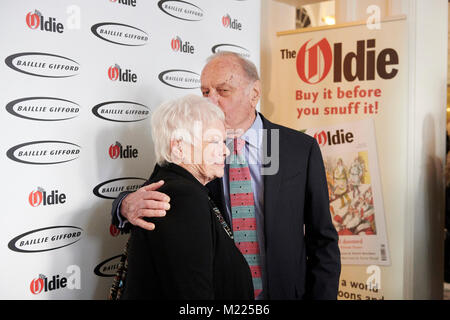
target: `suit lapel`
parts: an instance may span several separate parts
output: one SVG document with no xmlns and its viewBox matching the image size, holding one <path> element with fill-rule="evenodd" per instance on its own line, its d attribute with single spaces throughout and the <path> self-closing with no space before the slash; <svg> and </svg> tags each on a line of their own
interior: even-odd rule
<svg viewBox="0 0 450 320">
<path fill-rule="evenodd" d="M 280 163 L 281 159 L 278 159 L 279 163 L 278 173 L 263 176 L 264 182 L 264 206 L 265 228 L 266 244 L 269 239 L 271 234 L 270 229 L 276 219 L 275 214 L 277 210 L 278 196 L 280 192 L 279 188 L 281 181 L 281 167 Z M 264 135 L 263 146 L 263 167 L 269 167 L 272 163 L 268 161 L 267 156 L 275 156 L 272 153 L 272 145 L 276 143 L 280 144 L 280 141 L 273 140 L 272 130 L 279 130 L 275 126 L 260 114 L 263 122 L 263 127 L 267 133 Z M 280 148 L 278 153 L 281 153 Z"/>
</svg>

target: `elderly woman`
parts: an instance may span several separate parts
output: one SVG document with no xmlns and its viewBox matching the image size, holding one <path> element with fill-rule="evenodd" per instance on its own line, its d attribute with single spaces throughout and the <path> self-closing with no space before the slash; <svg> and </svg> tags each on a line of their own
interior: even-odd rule
<svg viewBox="0 0 450 320">
<path fill-rule="evenodd" d="M 151 122 L 157 165 L 148 183 L 164 180 L 164 185 L 158 190 L 170 196 L 171 206 L 165 218 L 152 218 L 147 220 L 155 224 L 155 230 L 150 231 L 134 226 L 131 232 L 128 251 L 128 270 L 121 299 L 253 299 L 253 289 L 251 275 L 247 262 L 234 243 L 231 232 L 218 210 L 208 196 L 208 189 L 204 186 L 210 181 L 223 176 L 225 157 L 230 153 L 225 144 L 224 114 L 221 110 L 206 99 L 198 96 L 190 95 L 164 104 L 153 113 Z"/>
</svg>

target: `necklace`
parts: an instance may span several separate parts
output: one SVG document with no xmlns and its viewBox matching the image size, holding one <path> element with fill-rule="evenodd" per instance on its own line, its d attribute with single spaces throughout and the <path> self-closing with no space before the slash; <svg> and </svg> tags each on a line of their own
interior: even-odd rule
<svg viewBox="0 0 450 320">
<path fill-rule="evenodd" d="M 219 210 L 215 204 L 209 196 L 209 200 L 215 214 L 219 222 L 220 223 L 227 234 L 231 239 L 234 239 L 233 234 L 231 230 L 227 224 Z"/>
</svg>

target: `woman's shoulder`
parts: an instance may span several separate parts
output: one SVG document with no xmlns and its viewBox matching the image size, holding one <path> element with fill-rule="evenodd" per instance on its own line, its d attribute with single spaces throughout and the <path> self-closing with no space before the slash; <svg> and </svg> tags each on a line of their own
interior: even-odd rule
<svg viewBox="0 0 450 320">
<path fill-rule="evenodd" d="M 153 182 L 164 180 L 164 183 L 157 191 L 167 194 L 169 197 L 176 196 L 177 198 L 182 197 L 188 197 L 192 199 L 208 199 L 208 190 L 205 186 L 201 185 L 198 181 L 185 170 L 173 165 L 166 167 L 160 167 L 158 171 L 154 174 L 152 178 Z"/>
<path fill-rule="evenodd" d="M 158 191 L 166 194 L 170 197 L 174 196 L 179 197 L 188 197 L 194 199 L 208 199 L 208 194 L 205 189 L 200 186 L 185 179 L 169 177 L 164 179 L 164 183 Z"/>
<path fill-rule="evenodd" d="M 183 179 L 178 179 L 168 178 L 160 189 L 156 190 L 170 196 L 170 208 L 167 212 L 166 216 L 162 218 L 152 218 L 151 221 L 155 223 L 157 228 L 164 228 L 161 230 L 166 230 L 164 227 L 177 225 L 183 228 L 197 229 L 201 226 L 206 227 L 210 225 L 210 207 L 208 194 L 201 190 L 197 185 Z"/>
</svg>

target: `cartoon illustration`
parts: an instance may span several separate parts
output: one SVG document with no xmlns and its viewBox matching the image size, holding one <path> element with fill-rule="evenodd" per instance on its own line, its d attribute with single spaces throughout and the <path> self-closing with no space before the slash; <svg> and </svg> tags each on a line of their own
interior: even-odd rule
<svg viewBox="0 0 450 320">
<path fill-rule="evenodd" d="M 341 208 L 343 208 L 346 204 L 350 203 L 350 199 L 348 195 L 348 179 L 347 170 L 343 163 L 343 161 L 340 157 L 337 162 L 337 165 L 333 172 L 334 185 L 335 189 L 334 190 L 334 194 L 341 199 Z"/>
<path fill-rule="evenodd" d="M 359 188 L 362 183 L 364 171 L 365 169 L 364 163 L 361 157 L 357 156 L 354 160 L 349 169 L 349 183 L 350 189 L 352 192 L 353 198 L 357 197 L 360 193 L 360 189 Z"/>
<path fill-rule="evenodd" d="M 371 185 L 364 181 L 365 175 L 370 176 L 366 170 L 367 166 L 365 158 L 360 154 L 352 154 L 338 157 L 337 159 L 329 157 L 325 163 L 326 172 L 330 202 L 330 209 L 333 223 L 340 236 L 353 235 L 376 235 L 375 214 L 372 189 Z M 344 160 L 346 160 L 350 163 L 348 171 Z M 337 163 L 333 169 L 329 166 L 333 163 Z M 354 159 L 351 163 L 347 159 Z"/>
</svg>

